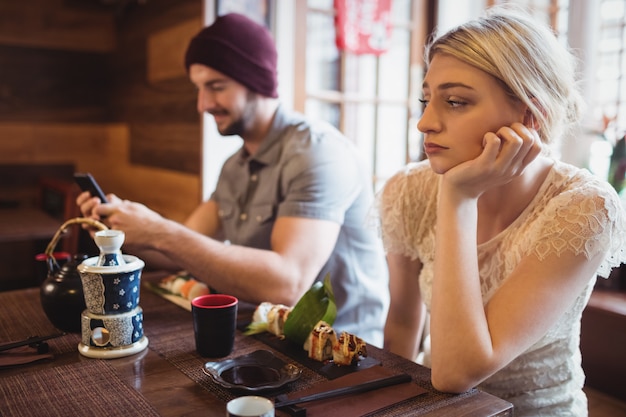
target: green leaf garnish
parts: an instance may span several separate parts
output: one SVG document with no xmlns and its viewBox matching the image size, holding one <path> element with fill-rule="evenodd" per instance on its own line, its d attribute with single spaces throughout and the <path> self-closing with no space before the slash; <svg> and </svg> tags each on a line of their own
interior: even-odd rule
<svg viewBox="0 0 626 417">
<path fill-rule="evenodd" d="M 269 331 L 268 330 L 269 324 L 266 322 L 251 322 L 246 329 L 246 330 L 243 335 L 252 335 L 261 333 Z"/>
<path fill-rule="evenodd" d="M 334 296 L 330 279 L 330 274 L 326 274 L 323 282 L 319 281 L 315 282 L 309 290 L 305 293 L 294 307 L 285 322 L 284 329 L 284 334 L 287 339 L 302 346 L 317 323 L 322 320 L 331 325 L 334 323 L 337 311 Z"/>
</svg>

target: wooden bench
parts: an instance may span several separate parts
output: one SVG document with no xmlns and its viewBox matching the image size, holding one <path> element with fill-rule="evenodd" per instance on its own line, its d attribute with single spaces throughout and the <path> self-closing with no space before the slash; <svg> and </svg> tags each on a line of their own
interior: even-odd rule
<svg viewBox="0 0 626 417">
<path fill-rule="evenodd" d="M 596 288 L 593 293 L 582 317 L 581 340 L 582 364 L 586 374 L 586 385 L 590 387 L 605 393 L 622 401 L 626 401 L 626 290 L 609 290 Z"/>
</svg>

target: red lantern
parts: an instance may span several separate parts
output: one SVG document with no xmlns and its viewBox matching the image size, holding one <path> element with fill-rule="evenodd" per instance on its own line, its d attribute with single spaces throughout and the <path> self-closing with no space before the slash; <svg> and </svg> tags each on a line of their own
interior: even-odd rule
<svg viewBox="0 0 626 417">
<path fill-rule="evenodd" d="M 379 55 L 387 51 L 390 45 L 392 32 L 391 17 L 391 0 L 334 0 L 335 10 L 336 42 L 338 49 L 357 54 L 370 54 Z"/>
</svg>

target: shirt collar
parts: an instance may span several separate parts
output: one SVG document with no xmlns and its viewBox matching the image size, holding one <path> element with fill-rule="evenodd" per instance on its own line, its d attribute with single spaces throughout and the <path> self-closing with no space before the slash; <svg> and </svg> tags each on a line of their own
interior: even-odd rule
<svg viewBox="0 0 626 417">
<path fill-rule="evenodd" d="M 254 156 L 250 156 L 243 145 L 239 151 L 239 161 L 241 165 L 255 161 L 262 165 L 269 165 L 278 160 L 281 152 L 280 141 L 285 128 L 289 126 L 289 119 L 288 114 L 283 108 L 281 104 L 279 104 L 274 115 L 271 127 L 268 133 Z"/>
</svg>

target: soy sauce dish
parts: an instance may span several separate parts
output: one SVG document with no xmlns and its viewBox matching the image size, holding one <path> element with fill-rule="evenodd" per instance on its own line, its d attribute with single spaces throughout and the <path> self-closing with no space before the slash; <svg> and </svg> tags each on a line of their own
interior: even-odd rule
<svg viewBox="0 0 626 417">
<path fill-rule="evenodd" d="M 301 369 L 293 364 L 287 363 L 267 350 L 258 350 L 249 354 L 217 362 L 208 362 L 204 364 L 203 371 L 208 375 L 218 384 L 225 388 L 249 392 L 259 392 L 277 389 L 299 378 L 301 374 Z"/>
</svg>

